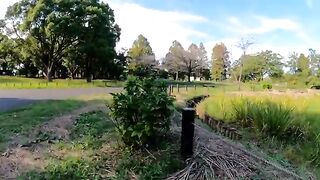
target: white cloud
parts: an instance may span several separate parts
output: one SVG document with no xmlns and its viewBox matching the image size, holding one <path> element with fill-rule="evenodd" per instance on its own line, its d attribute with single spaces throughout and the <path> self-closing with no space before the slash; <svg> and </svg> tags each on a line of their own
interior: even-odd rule
<svg viewBox="0 0 320 180">
<path fill-rule="evenodd" d="M 246 35 L 251 34 L 258 35 L 276 31 L 279 30 L 283 30 L 295 33 L 297 36 L 305 40 L 309 40 L 307 35 L 305 33 L 305 29 L 302 28 L 300 24 L 290 19 L 282 18 L 270 18 L 262 16 L 255 16 L 251 19 L 252 18 L 249 19 L 253 22 L 258 21 L 254 25 L 250 24 L 250 25 L 243 23 L 236 17 L 231 16 L 226 20 L 229 22 L 228 29 L 233 32 L 239 34 L 243 34 L 245 33 Z"/>
<path fill-rule="evenodd" d="M 164 57 L 173 41 L 176 40 L 180 41 L 185 47 L 192 42 L 192 38 L 197 37 L 207 37 L 207 34 L 197 30 L 192 27 L 193 24 L 198 24 L 205 23 L 208 21 L 206 18 L 199 16 L 183 12 L 171 11 L 165 11 L 153 9 L 146 8 L 142 6 L 128 1 L 120 0 L 112 0 L 108 2 L 111 8 L 114 9 L 115 17 L 116 21 L 119 25 L 122 30 L 121 33 L 121 41 L 117 44 L 117 48 L 123 47 L 130 48 L 133 42 L 139 34 L 143 34 L 149 41 L 157 57 L 157 58 Z"/>
<path fill-rule="evenodd" d="M 20 0 L 0 0 L 0 19 L 3 19 L 6 13 L 7 7 L 9 7 L 9 6 L 14 4 L 15 3 L 19 1 Z"/>
</svg>

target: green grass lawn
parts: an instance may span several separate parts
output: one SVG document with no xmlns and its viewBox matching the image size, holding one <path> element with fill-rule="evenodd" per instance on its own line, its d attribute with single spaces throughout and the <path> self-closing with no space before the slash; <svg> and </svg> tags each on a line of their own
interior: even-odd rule
<svg viewBox="0 0 320 180">
<path fill-rule="evenodd" d="M 101 87 L 120 87 L 124 85 L 124 82 L 120 81 L 110 80 L 94 80 L 90 83 L 87 83 L 86 80 L 80 79 L 68 80 L 70 79 L 54 79 L 53 82 L 47 82 L 47 79 L 33 78 L 14 77 L 8 76 L 0 76 L 0 89 L 27 89 L 48 88 L 80 88 Z"/>
</svg>

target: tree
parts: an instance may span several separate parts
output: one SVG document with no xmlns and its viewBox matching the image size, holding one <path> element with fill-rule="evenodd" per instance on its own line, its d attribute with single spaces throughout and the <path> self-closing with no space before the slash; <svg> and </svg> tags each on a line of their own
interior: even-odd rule
<svg viewBox="0 0 320 180">
<path fill-rule="evenodd" d="M 175 79 L 178 80 L 179 74 L 182 70 L 181 64 L 182 60 L 182 59 L 186 58 L 186 53 L 180 42 L 179 42 L 175 40 L 169 49 L 169 51 L 166 55 L 165 59 L 164 60 L 163 66 L 167 69 L 169 73 L 175 74 Z"/>
<path fill-rule="evenodd" d="M 284 58 L 279 54 L 277 53 L 273 53 L 271 50 L 267 50 L 265 51 L 261 51 L 258 55 L 263 61 L 262 65 L 263 67 L 263 74 L 262 78 L 266 75 L 269 77 L 278 78 L 282 76 L 283 74 L 283 63 L 280 61 Z"/>
<path fill-rule="evenodd" d="M 129 64 L 129 72 L 134 74 L 137 73 L 143 73 L 143 71 L 148 71 L 148 70 L 153 68 L 157 63 L 155 59 L 155 56 L 148 40 L 144 36 L 140 34 L 136 40 L 134 41 L 132 46 L 129 50 L 128 55 L 130 57 L 131 61 Z"/>
<path fill-rule="evenodd" d="M 229 57 L 229 53 L 227 50 L 226 46 L 222 43 L 215 45 L 212 51 L 212 78 L 217 81 L 225 80 L 227 77 L 228 68 L 230 65 Z"/>
<path fill-rule="evenodd" d="M 287 67 L 289 67 L 289 72 L 293 73 L 291 74 L 296 74 L 297 72 L 297 64 L 299 56 L 298 53 L 294 52 L 292 53 L 290 53 L 289 56 L 289 60 L 287 64 Z"/>
<path fill-rule="evenodd" d="M 188 82 L 192 81 L 191 80 L 192 73 L 196 72 L 196 70 L 198 70 L 204 67 L 205 67 L 205 63 L 202 58 L 201 55 L 202 55 L 200 50 L 197 45 L 192 43 L 189 47 L 187 52 L 186 53 L 186 58 L 182 59 L 182 67 L 185 73 L 186 71 L 188 78 Z"/>
<path fill-rule="evenodd" d="M 11 32 L 15 34 L 21 39 L 23 39 L 28 53 L 35 57 L 33 59 L 37 65 L 44 71 L 48 81 L 52 81 L 52 72 L 55 66 L 59 66 L 67 55 L 69 47 L 79 47 L 86 60 L 87 77 L 91 76 L 92 70 L 92 64 L 98 59 L 104 59 L 113 58 L 116 54 L 114 49 L 116 41 L 119 39 L 120 29 L 115 23 L 112 9 L 107 4 L 101 3 L 97 0 L 72 0 L 68 1 L 54 0 L 39 1 L 29 0 L 22 0 L 7 9 L 6 20 L 12 22 L 7 24 L 13 25 Z M 89 78 L 86 80 L 91 81 Z"/>
<path fill-rule="evenodd" d="M 208 71 L 210 75 L 210 64 L 208 60 L 207 52 L 205 48 L 203 43 L 201 42 L 199 46 L 200 56 L 201 61 L 203 62 L 203 66 L 199 68 L 198 69 L 196 73 L 195 73 L 197 77 L 208 79 Z"/>
<path fill-rule="evenodd" d="M 16 49 L 17 46 L 14 40 L 11 39 L 7 36 L 0 33 L 0 65 L 2 70 L 0 72 L 3 72 L 1 74 L 9 75 L 13 74 L 13 70 L 14 68 L 15 62 L 14 62 L 16 58 L 18 53 Z"/>
<path fill-rule="evenodd" d="M 165 65 L 168 69 L 169 71 L 174 72 L 176 73 L 176 77 L 178 77 L 180 72 L 187 73 L 185 74 L 188 76 L 188 80 L 190 83 L 192 74 L 199 70 L 203 69 L 207 67 L 207 59 L 205 55 L 204 57 L 204 52 L 197 45 L 192 43 L 189 47 L 187 51 L 185 50 L 184 49 L 180 42 L 179 42 L 175 40 L 172 44 L 172 45 L 169 49 L 169 51 L 166 56 Z"/>
<path fill-rule="evenodd" d="M 242 57 L 245 57 L 247 51 L 250 46 L 254 44 L 252 40 L 243 38 L 240 38 L 242 39 L 238 42 L 237 47 L 241 49 L 243 53 L 242 55 L 240 58 L 240 73 L 238 81 L 238 89 L 240 92 L 241 88 L 241 84 L 243 67 Z"/>
<path fill-rule="evenodd" d="M 77 0 L 80 2 L 79 7 L 79 12 L 83 14 L 81 18 L 81 24 L 78 31 L 79 45 L 80 52 L 84 55 L 84 65 L 87 82 L 91 82 L 92 78 L 94 74 L 102 76 L 109 76 L 108 67 L 112 66 L 117 55 L 115 50 L 116 42 L 119 41 L 120 35 L 120 28 L 115 22 L 113 10 L 109 6 L 108 4 L 102 3 L 96 0 L 91 0 L 81 1 Z"/>
<path fill-rule="evenodd" d="M 309 55 L 308 57 L 310 61 L 311 71 L 312 71 L 312 75 L 320 77 L 320 54 L 317 53 L 316 50 L 312 49 L 309 49 Z"/>
<path fill-rule="evenodd" d="M 297 60 L 297 71 L 298 75 L 305 77 L 307 77 L 311 75 L 310 65 L 310 61 L 309 61 L 308 57 L 306 57 L 302 52 Z"/>
</svg>

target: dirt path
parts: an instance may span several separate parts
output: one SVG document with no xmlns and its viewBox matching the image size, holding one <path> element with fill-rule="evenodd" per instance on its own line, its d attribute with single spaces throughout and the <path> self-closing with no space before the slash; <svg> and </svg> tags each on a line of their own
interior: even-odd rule
<svg viewBox="0 0 320 180">
<path fill-rule="evenodd" d="M 93 111 L 101 110 L 105 112 L 106 108 L 104 104 L 92 104 L 76 110 L 65 115 L 57 117 L 40 125 L 32 130 L 30 132 L 28 136 L 21 136 L 13 137 L 8 146 L 7 151 L 0 156 L 0 179 L 14 179 L 22 173 L 32 170 L 38 169 L 42 169 L 46 166 L 48 162 L 45 158 L 45 154 L 50 152 L 50 146 L 54 141 L 65 140 L 69 140 L 69 131 L 72 127 L 75 121 L 81 114 Z M 41 135 L 46 136 L 44 139 L 40 137 Z"/>
</svg>

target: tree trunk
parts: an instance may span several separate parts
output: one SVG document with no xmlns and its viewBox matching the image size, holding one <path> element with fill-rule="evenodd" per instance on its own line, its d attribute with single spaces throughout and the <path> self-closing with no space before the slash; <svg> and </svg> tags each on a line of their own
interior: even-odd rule
<svg viewBox="0 0 320 180">
<path fill-rule="evenodd" d="M 188 82 L 191 82 L 191 72 L 188 72 Z"/>
<path fill-rule="evenodd" d="M 49 66 L 47 69 L 46 75 L 48 82 L 52 82 L 52 70 Z"/>
<path fill-rule="evenodd" d="M 87 83 L 91 83 L 92 81 L 91 66 L 90 60 L 91 62 L 91 60 L 92 59 L 88 58 L 86 66 L 86 79 Z"/>
<path fill-rule="evenodd" d="M 178 80 L 179 78 L 179 72 L 176 72 L 176 75 L 175 80 Z"/>
</svg>

